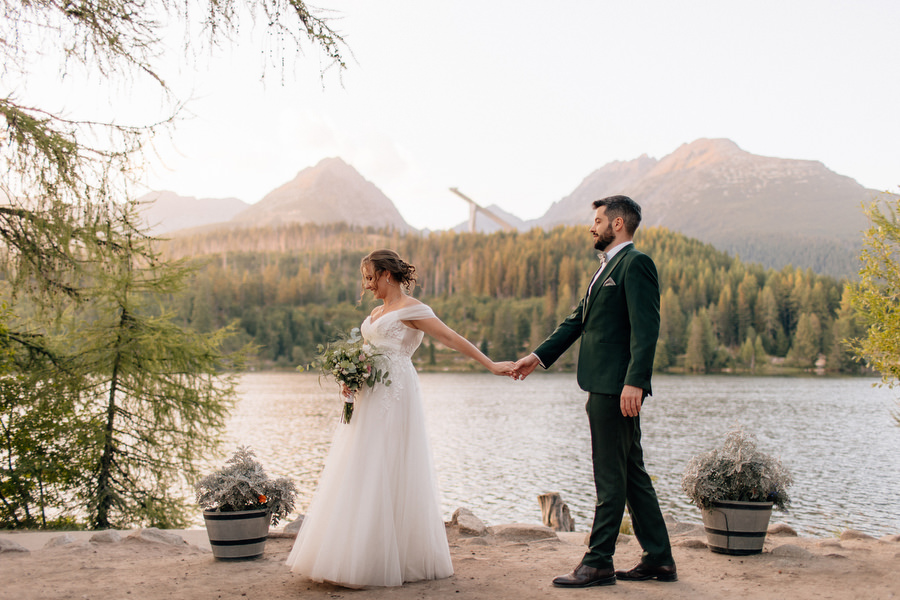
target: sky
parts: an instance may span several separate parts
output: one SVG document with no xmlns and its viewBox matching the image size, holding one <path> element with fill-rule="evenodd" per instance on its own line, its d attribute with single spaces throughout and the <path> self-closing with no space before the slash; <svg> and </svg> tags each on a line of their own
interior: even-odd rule
<svg viewBox="0 0 900 600">
<path fill-rule="evenodd" d="M 273 68 L 263 27 L 245 28 L 235 43 L 192 65 L 177 54 L 167 71 L 175 92 L 192 98 L 187 107 L 194 117 L 180 122 L 170 138 L 160 138 L 146 179 L 147 188 L 200 197 L 237 197 L 251 204 L 324 158 L 339 156 L 390 197 L 408 223 L 418 228 L 444 229 L 467 219 L 468 206 L 447 188 L 455 187 L 482 205 L 497 205 L 523 219 L 534 219 L 574 190 L 587 175 L 611 161 L 630 160 L 644 154 L 658 159 L 699 138 L 729 138 L 747 151 L 758 155 L 815 160 L 871 189 L 897 191 L 900 184 L 900 55 L 896 41 L 900 26 L 900 3 L 895 0 L 654 1 L 562 0 L 552 3 L 527 0 L 383 0 L 317 0 L 349 47 L 346 71 L 326 70 L 320 53 L 309 46 L 300 56 L 286 55 L 285 69 Z"/>
</svg>

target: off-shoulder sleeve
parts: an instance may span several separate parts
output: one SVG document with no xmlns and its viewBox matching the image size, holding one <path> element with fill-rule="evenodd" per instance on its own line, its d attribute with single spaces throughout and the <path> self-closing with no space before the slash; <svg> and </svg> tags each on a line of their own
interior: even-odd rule
<svg viewBox="0 0 900 600">
<path fill-rule="evenodd" d="M 410 321 L 421 320 L 431 318 L 436 318 L 435 314 L 429 306 L 421 303 L 397 310 L 397 318 L 401 320 L 406 320 Z"/>
</svg>

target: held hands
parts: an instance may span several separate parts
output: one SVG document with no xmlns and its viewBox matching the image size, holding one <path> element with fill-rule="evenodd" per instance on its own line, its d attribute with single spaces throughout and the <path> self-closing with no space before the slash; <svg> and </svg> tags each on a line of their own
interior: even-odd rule
<svg viewBox="0 0 900 600">
<path fill-rule="evenodd" d="M 529 355 L 518 360 L 515 364 L 515 371 L 511 376 L 517 380 L 523 380 L 530 374 L 531 374 L 540 363 L 536 355 L 534 354 L 529 354 Z"/>
<path fill-rule="evenodd" d="M 515 363 L 511 361 L 503 361 L 501 362 L 493 362 L 489 368 L 492 373 L 496 375 L 503 375 L 515 378 Z"/>
</svg>

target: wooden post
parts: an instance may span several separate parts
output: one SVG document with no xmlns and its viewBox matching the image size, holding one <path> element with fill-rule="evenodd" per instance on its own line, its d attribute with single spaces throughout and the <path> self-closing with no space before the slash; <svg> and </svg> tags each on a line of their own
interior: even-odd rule
<svg viewBox="0 0 900 600">
<path fill-rule="evenodd" d="M 569 532 L 574 531 L 574 520 L 571 516 L 567 505 L 562 501 L 561 496 L 558 492 L 543 493 L 537 497 L 541 508 L 543 525 L 551 528 L 556 531 Z"/>
</svg>

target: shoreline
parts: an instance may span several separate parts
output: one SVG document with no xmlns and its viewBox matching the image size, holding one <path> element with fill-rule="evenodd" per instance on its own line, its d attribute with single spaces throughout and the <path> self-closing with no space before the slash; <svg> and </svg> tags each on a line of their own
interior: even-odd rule
<svg viewBox="0 0 900 600">
<path fill-rule="evenodd" d="M 0 531 L 0 561 L 5 575 L 0 597 L 20 600 L 78 598 L 180 599 L 215 598 L 242 600 L 248 598 L 329 600 L 335 598 L 373 599 L 468 598 L 500 600 L 526 600 L 541 598 L 574 598 L 578 594 L 593 594 L 638 600 L 695 600 L 733 598 L 816 600 L 827 598 L 900 598 L 900 534 L 877 539 L 849 529 L 839 537 L 800 537 L 784 524 L 771 525 L 762 554 L 738 557 L 710 552 L 701 525 L 669 521 L 669 529 L 678 571 L 678 582 L 626 582 L 586 592 L 552 587 L 552 578 L 572 570 L 585 551 L 585 532 L 559 533 L 539 525 L 516 524 L 490 527 L 480 535 L 462 534 L 460 524 L 446 524 L 455 574 L 447 579 L 409 583 L 397 588 L 350 589 L 310 581 L 288 569 L 284 562 L 293 543 L 293 534 L 272 530 L 262 558 L 226 561 L 213 559 L 204 529 L 49 532 Z M 629 568 L 640 560 L 640 546 L 632 536 L 622 535 L 617 543 L 616 568 Z M 9 541 L 23 547 L 23 551 L 8 551 Z"/>
</svg>

